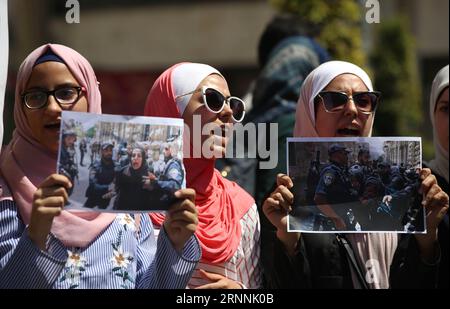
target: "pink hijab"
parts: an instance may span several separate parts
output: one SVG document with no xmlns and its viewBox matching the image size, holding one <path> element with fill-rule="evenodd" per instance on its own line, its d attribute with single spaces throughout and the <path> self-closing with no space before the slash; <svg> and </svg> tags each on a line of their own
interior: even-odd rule
<svg viewBox="0 0 450 309">
<path fill-rule="evenodd" d="M 223 178 L 220 173 L 214 167 L 214 160 L 199 158 L 184 158 L 188 187 L 193 188 L 196 192 L 196 199 L 195 203 L 199 214 L 199 224 L 196 234 L 200 242 L 202 250 L 202 260 L 214 264 L 229 261 L 235 253 L 241 241 L 241 231 L 240 220 L 254 203 L 253 198 L 235 183 Z M 194 63 L 180 63 L 169 68 L 157 79 L 149 93 L 146 102 L 144 115 L 149 116 L 181 118 L 191 96 L 187 96 L 174 100 L 177 96 L 195 90 L 204 78 L 212 74 L 222 75 L 215 69 L 207 65 Z M 155 224 L 161 225 L 164 219 L 164 215 L 151 213 L 150 217 Z"/>
<path fill-rule="evenodd" d="M 39 185 L 51 174 L 56 172 L 56 156 L 48 151 L 34 138 L 23 109 L 21 95 L 26 87 L 36 60 L 49 49 L 62 59 L 75 78 L 86 90 L 89 107 L 89 112 L 101 114 L 101 97 L 96 77 L 91 66 L 85 58 L 75 51 L 65 46 L 54 44 L 47 44 L 36 49 L 24 60 L 19 69 L 15 94 L 14 116 L 16 127 L 11 141 L 2 153 L 0 161 L 1 176 L 0 181 L 4 190 L 0 200 L 14 200 L 18 208 L 21 217 L 26 226 L 30 223 L 33 195 Z M 115 215 L 109 214 L 87 213 L 63 211 L 60 216 L 54 219 L 51 231 L 66 247 L 86 247 L 114 220 Z"/>
</svg>

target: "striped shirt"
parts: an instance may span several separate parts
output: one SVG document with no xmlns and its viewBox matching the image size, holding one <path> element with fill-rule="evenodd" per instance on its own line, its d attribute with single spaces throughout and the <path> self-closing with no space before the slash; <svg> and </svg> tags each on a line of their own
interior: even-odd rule
<svg viewBox="0 0 450 309">
<path fill-rule="evenodd" d="M 60 241 L 50 234 L 48 238 L 46 251 L 42 251 L 28 238 L 28 230 L 19 216 L 16 205 L 13 201 L 4 200 L 0 202 L 0 288 L 47 288 L 64 289 L 73 288 L 118 289 L 141 288 L 185 288 L 202 253 L 196 236 L 191 237 L 186 244 L 181 255 L 175 251 L 164 230 L 160 231 L 161 236 L 155 241 L 153 225 L 147 215 L 142 215 L 139 226 L 136 231 L 136 225 L 132 216 L 127 214 L 118 214 L 115 220 L 86 248 L 67 248 Z"/>
<path fill-rule="evenodd" d="M 260 263 L 260 227 L 259 216 L 256 204 L 254 204 L 240 220 L 241 230 L 241 241 L 234 255 L 229 261 L 218 264 L 211 264 L 203 260 L 198 264 L 191 279 L 188 284 L 187 288 L 195 288 L 199 286 L 211 283 L 209 280 L 204 278 L 198 270 L 201 269 L 213 273 L 218 274 L 235 281 L 242 285 L 243 288 L 255 289 L 261 287 L 262 283 L 262 277 Z"/>
</svg>

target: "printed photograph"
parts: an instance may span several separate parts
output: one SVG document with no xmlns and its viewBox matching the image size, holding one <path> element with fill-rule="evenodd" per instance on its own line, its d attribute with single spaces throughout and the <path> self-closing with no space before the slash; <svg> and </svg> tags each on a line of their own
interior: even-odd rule
<svg viewBox="0 0 450 309">
<path fill-rule="evenodd" d="M 371 138 L 292 138 L 287 141 L 288 173 L 293 182 L 294 206 L 290 214 L 288 227 L 289 231 L 334 233 L 339 232 L 377 232 L 422 233 L 426 231 L 423 209 L 421 205 L 422 197 L 418 192 L 420 186 L 419 173 L 422 165 L 421 158 L 421 139 L 412 137 L 405 138 L 391 137 L 386 138 L 375 137 Z"/>
<path fill-rule="evenodd" d="M 94 210 L 101 212 L 145 212 L 166 210 L 174 201 L 174 192 L 185 187 L 185 170 L 182 162 L 183 158 L 182 144 L 183 136 L 183 121 L 179 119 L 148 117 L 105 115 L 62 111 L 60 144 L 57 167 L 58 173 L 67 176 L 71 181 L 73 185 L 69 192 L 69 203 L 65 208 L 72 209 Z"/>
</svg>

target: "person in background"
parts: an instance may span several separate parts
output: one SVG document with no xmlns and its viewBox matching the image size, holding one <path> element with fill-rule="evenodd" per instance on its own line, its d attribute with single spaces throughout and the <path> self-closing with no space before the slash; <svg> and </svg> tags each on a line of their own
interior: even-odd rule
<svg viewBox="0 0 450 309">
<path fill-rule="evenodd" d="M 435 158 L 424 165 L 429 167 L 436 177 L 440 187 L 448 194 L 449 190 L 449 99 L 449 64 L 440 70 L 436 75 L 431 88 L 429 113 L 433 129 L 433 134 L 435 154 Z M 441 260 L 439 274 L 438 288 L 449 288 L 449 233 L 449 216 L 448 212 L 439 226 L 439 241 L 441 248 Z"/>
<path fill-rule="evenodd" d="M 79 143 L 80 159 L 80 166 L 84 166 L 83 162 L 84 160 L 84 156 L 87 151 L 87 144 L 85 138 L 82 138 Z"/>
<path fill-rule="evenodd" d="M 83 56 L 68 47 L 56 44 L 46 44 L 33 51 L 24 61 L 19 69 L 15 96 L 14 115 L 16 126 L 12 141 L 2 152 L 0 162 L 0 181 L 4 190 L 0 200 L 0 288 L 46 289 L 93 288 L 181 288 L 186 285 L 201 255 L 197 238 L 193 235 L 197 225 L 197 212 L 193 202 L 196 193 L 190 189 L 177 191 L 178 201 L 170 207 L 156 242 L 152 223 L 147 216 L 135 216 L 128 214 L 113 214 L 94 212 L 72 212 L 63 209 L 68 200 L 67 190 L 74 186 L 67 177 L 54 173 L 56 167 L 62 110 L 101 114 L 101 97 L 96 77 L 90 64 Z"/>
<path fill-rule="evenodd" d="M 278 158 L 276 168 L 261 169 L 260 162 L 268 160 L 257 156 L 256 160 L 248 157 L 248 150 L 246 147 L 246 159 L 224 159 L 218 160 L 217 166 L 228 179 L 235 181 L 254 197 L 257 205 L 261 206 L 265 196 L 272 191 L 273 181 L 277 174 L 286 172 L 286 166 L 284 158 L 286 157 L 286 137 L 292 137 L 295 120 L 295 113 L 298 97 L 298 92 L 306 76 L 315 68 L 329 59 L 328 53 L 314 39 L 317 33 L 308 25 L 304 23 L 298 16 L 286 14 L 275 17 L 267 26 L 260 39 L 258 47 L 258 59 L 261 70 L 255 82 L 252 97 L 252 109 L 245 118 L 244 123 L 267 123 L 267 131 L 258 133 L 258 139 L 269 145 L 272 134 L 269 128 L 269 124 L 273 123 L 277 124 L 278 135 L 274 137 L 277 142 L 277 152 Z"/>
</svg>

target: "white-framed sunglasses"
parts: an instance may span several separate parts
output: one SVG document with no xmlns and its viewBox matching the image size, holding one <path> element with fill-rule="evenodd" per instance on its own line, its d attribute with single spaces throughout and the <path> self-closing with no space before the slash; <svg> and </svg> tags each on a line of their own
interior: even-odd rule
<svg viewBox="0 0 450 309">
<path fill-rule="evenodd" d="M 224 108 L 226 103 L 229 105 L 232 111 L 232 115 L 233 121 L 239 123 L 244 119 L 245 115 L 245 102 L 241 99 L 237 97 L 233 96 L 225 97 L 222 93 L 217 90 L 210 87 L 202 86 L 202 87 L 193 91 L 178 96 L 174 99 L 177 99 L 181 97 L 199 92 L 201 92 L 203 99 L 204 104 L 209 111 L 216 114 L 221 112 Z"/>
</svg>

